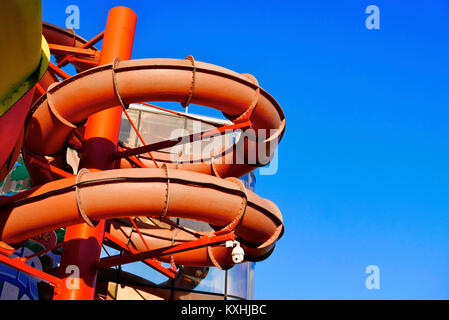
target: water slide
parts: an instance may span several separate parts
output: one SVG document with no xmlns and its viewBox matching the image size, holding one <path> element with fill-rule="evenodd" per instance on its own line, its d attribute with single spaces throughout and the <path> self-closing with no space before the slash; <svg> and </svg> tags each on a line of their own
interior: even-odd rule
<svg viewBox="0 0 449 320">
<path fill-rule="evenodd" d="M 56 67 L 42 74 L 36 92 L 30 94 L 33 105 L 28 113 L 30 101 L 23 110 L 10 109 L 11 113 L 21 118 L 21 122 L 0 118 L 0 130 L 9 125 L 8 134 L 18 137 L 10 147 L 20 150 L 21 143 L 16 143 L 23 138 L 22 154 L 36 188 L 0 200 L 0 241 L 12 246 L 49 231 L 86 222 L 93 225 L 98 221 L 106 219 L 106 240 L 112 240 L 111 245 L 128 242 L 134 253 L 162 250 L 157 260 L 188 266 L 215 266 L 220 268 L 233 266 L 232 247 L 207 242 L 210 237 L 232 232 L 245 251 L 245 261 L 261 261 L 270 255 L 284 231 L 281 213 L 275 204 L 246 189 L 238 178 L 268 163 L 274 155 L 274 148 L 281 139 L 285 130 L 285 115 L 276 100 L 264 90 L 253 76 L 232 71 L 212 64 L 196 61 L 191 57 L 184 59 L 169 59 L 115 60 L 111 64 L 99 65 L 100 51 L 93 46 L 101 37 L 87 41 L 68 30 L 45 23 L 35 29 L 43 33 L 58 64 L 71 63 L 79 73 L 70 77 Z M 82 152 L 84 141 L 82 137 L 87 118 L 99 112 L 120 105 L 125 109 L 131 103 L 160 101 L 196 104 L 220 110 L 233 123 L 226 128 L 243 128 L 247 139 L 241 138 L 229 148 L 211 151 L 209 155 L 197 154 L 176 162 L 153 145 L 134 149 L 121 145 L 118 150 L 114 169 L 101 171 L 71 170 L 66 157 L 68 147 Z M 207 223 L 216 231 L 202 232 L 174 226 L 168 218 L 185 218 Z M 163 255 L 163 248 L 192 243 L 202 239 L 207 244 L 188 250 Z M 264 150 L 267 160 L 262 162 L 247 161 L 260 150 Z M 126 218 L 143 217 L 134 227 Z M 75 49 L 69 54 L 62 49 L 68 47 Z M 137 225 L 139 232 L 132 232 Z M 142 254 L 142 260 L 149 258 Z"/>
</svg>

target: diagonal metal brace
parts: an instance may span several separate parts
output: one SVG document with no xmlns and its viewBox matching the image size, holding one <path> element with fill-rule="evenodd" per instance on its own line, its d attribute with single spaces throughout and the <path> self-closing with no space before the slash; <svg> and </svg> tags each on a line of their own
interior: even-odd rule
<svg viewBox="0 0 449 320">
<path fill-rule="evenodd" d="M 148 266 L 170 278 L 175 278 L 176 274 L 177 273 L 170 269 L 168 269 L 162 266 L 161 262 L 154 258 L 149 258 L 141 261 L 146 264 Z M 135 254 L 139 253 L 141 252 L 131 247 L 109 233 L 105 232 L 104 238 L 109 241 L 113 243 L 119 247 L 123 250 L 130 253 Z"/>
<path fill-rule="evenodd" d="M 141 253 L 122 255 L 124 256 L 119 255 L 103 258 L 95 265 L 99 269 L 104 269 L 119 265 L 127 264 L 152 258 L 157 257 L 164 256 L 181 252 L 187 251 L 212 245 L 216 245 L 224 243 L 230 240 L 235 240 L 236 236 L 233 232 L 230 232 L 225 234 L 216 236 L 208 237 L 203 237 L 199 239 L 181 244 L 148 251 L 140 252 Z"/>
<path fill-rule="evenodd" d="M 22 258 L 9 258 L 5 256 L 0 254 L 0 262 L 6 265 L 19 271 L 47 282 L 53 286 L 57 288 L 61 283 L 61 279 L 30 266 L 25 263 L 26 259 Z"/>
</svg>

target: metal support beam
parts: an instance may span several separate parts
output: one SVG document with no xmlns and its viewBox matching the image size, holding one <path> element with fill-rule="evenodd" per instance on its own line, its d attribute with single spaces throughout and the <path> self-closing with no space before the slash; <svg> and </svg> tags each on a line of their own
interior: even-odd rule
<svg viewBox="0 0 449 320">
<path fill-rule="evenodd" d="M 0 254 L 0 262 L 19 271 L 29 275 L 45 281 L 58 288 L 61 283 L 61 279 L 30 266 L 25 263 L 27 259 L 13 258 L 9 258 Z"/>
<path fill-rule="evenodd" d="M 49 62 L 49 71 L 55 74 L 65 80 L 66 79 L 70 78 L 70 75 L 68 74 L 57 66 L 55 65 L 51 62 Z"/>
<path fill-rule="evenodd" d="M 90 48 L 103 39 L 104 35 L 104 32 L 102 32 L 81 46 L 82 49 L 88 49 Z M 73 55 L 68 55 L 62 59 L 58 64 L 58 67 L 62 68 L 63 67 L 72 61 Z"/>
<path fill-rule="evenodd" d="M 162 265 L 157 259 L 153 258 L 149 258 L 142 261 L 144 263 L 155 270 L 163 274 L 168 277 L 173 279 L 176 275 L 176 273 L 171 270 L 164 267 Z M 131 253 L 132 254 L 136 254 L 141 252 L 137 250 L 124 243 L 110 234 L 106 232 L 105 235 L 104 239 L 110 241 L 114 244 L 119 247 L 123 250 Z"/>
<path fill-rule="evenodd" d="M 97 52 L 96 50 L 80 48 L 76 47 L 68 46 L 53 44 L 49 44 L 49 47 L 51 54 L 58 55 L 73 55 L 81 57 L 89 57 L 93 58 L 96 56 Z"/>
<path fill-rule="evenodd" d="M 122 151 L 118 151 L 113 154 L 113 159 L 115 160 L 125 158 L 163 149 L 172 147 L 178 145 L 190 143 L 203 139 L 206 139 L 215 135 L 221 135 L 225 134 L 227 130 L 234 130 L 248 128 L 252 125 L 249 121 L 246 121 L 241 123 L 237 124 L 228 125 L 217 128 L 212 129 L 204 132 L 192 134 L 188 136 L 180 137 L 170 140 L 166 140 L 143 146 L 135 148 L 130 148 L 126 150 Z"/>
<path fill-rule="evenodd" d="M 101 259 L 99 263 L 96 265 L 98 269 L 102 269 L 109 268 L 114 266 L 126 264 L 157 257 L 164 256 L 177 253 L 191 250 L 207 246 L 216 245 L 224 243 L 230 240 L 235 240 L 236 235 L 232 232 L 221 235 L 210 237 L 204 237 L 197 240 L 192 241 L 173 246 L 171 246 L 153 250 L 141 252 L 136 254 L 118 255 L 105 258 Z"/>
</svg>

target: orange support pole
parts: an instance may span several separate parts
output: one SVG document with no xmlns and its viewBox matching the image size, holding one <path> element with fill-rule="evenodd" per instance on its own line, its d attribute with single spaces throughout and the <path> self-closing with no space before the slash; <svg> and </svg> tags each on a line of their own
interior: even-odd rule
<svg viewBox="0 0 449 320">
<path fill-rule="evenodd" d="M 86 223 L 68 227 L 66 231 L 64 249 L 60 269 L 63 276 L 63 284 L 53 298 L 57 300 L 90 300 L 94 298 L 97 274 L 96 264 L 99 260 L 104 234 L 105 220 L 98 223 L 95 227 L 91 227 Z M 117 151 L 117 147 L 122 111 L 122 107 L 118 106 L 100 112 L 89 117 L 86 125 L 85 136 L 85 144 L 80 168 L 87 168 L 92 171 L 113 169 L 113 154 Z M 117 57 L 123 60 L 127 60 L 131 58 L 132 49 L 137 18 L 133 11 L 125 7 L 115 7 L 109 13 L 104 36 L 100 60 L 100 65 L 110 63 Z M 65 269 L 70 266 L 76 266 L 79 270 L 79 287 L 73 286 L 68 287 L 64 285 L 66 279 L 70 276 L 73 280 L 73 275 L 65 274 Z"/>
</svg>

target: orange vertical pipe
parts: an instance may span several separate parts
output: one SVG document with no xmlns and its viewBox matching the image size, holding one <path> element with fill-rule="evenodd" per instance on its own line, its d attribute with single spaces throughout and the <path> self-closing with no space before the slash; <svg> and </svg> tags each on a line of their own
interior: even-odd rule
<svg viewBox="0 0 449 320">
<path fill-rule="evenodd" d="M 97 113 L 89 117 L 86 127 L 85 135 L 86 147 L 81 162 L 81 167 L 92 169 L 108 170 L 113 168 L 113 163 L 111 159 L 112 154 L 116 151 L 120 128 L 122 112 L 122 106 L 117 106 Z M 133 11 L 124 7 L 116 7 L 110 11 L 104 37 L 100 60 L 100 65 L 105 64 L 112 63 L 115 57 L 125 60 L 131 59 L 135 28 L 137 17 Z"/>
<path fill-rule="evenodd" d="M 94 266 L 99 260 L 104 233 L 105 221 L 101 220 L 96 227 L 91 227 L 85 223 L 68 227 L 66 231 L 63 257 L 62 257 L 60 269 L 63 275 L 63 283 L 54 297 L 57 300 L 93 300 L 95 293 L 97 271 Z M 81 160 L 80 168 L 87 168 L 92 171 L 113 169 L 112 155 L 117 149 L 122 112 L 122 107 L 118 106 L 97 113 L 89 117 L 86 125 L 85 136 L 86 143 Z M 127 60 L 131 58 L 135 30 L 137 18 L 133 11 L 125 7 L 115 7 L 109 13 L 104 36 L 100 60 L 100 65 L 110 63 L 117 57 L 123 60 Z M 79 270 L 79 280 L 77 284 L 73 282 L 73 275 L 65 274 L 65 270 L 73 270 L 73 268 L 66 269 L 70 266 L 76 266 Z M 64 285 L 70 282 L 70 286 Z"/>
</svg>

